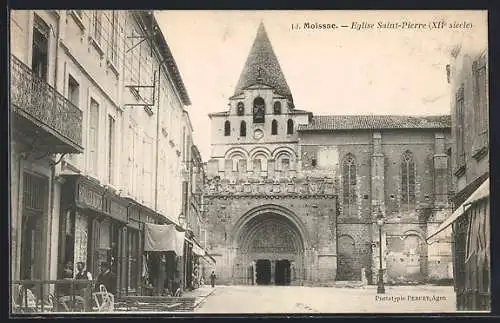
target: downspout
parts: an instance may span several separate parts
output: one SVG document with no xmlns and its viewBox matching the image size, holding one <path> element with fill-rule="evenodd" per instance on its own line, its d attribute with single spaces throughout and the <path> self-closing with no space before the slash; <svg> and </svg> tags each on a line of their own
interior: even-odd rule
<svg viewBox="0 0 500 323">
<path fill-rule="evenodd" d="M 54 185 L 55 179 L 55 166 L 61 161 L 65 154 L 62 154 L 59 161 L 55 162 L 51 160 L 49 161 L 50 165 L 50 170 L 51 174 L 50 185 L 49 210 L 50 214 L 49 219 L 50 219 L 49 223 L 50 227 L 52 226 L 54 217 L 54 193 L 55 189 Z M 57 25 L 55 56 L 54 83 L 54 88 L 57 89 L 58 73 L 59 69 L 58 67 L 59 47 L 61 18 L 58 14 Z M 48 277 L 50 280 L 52 253 L 52 229 L 48 233 L 48 241 L 49 245 L 48 252 Z M 56 268 L 58 267 L 56 260 Z M 58 273 L 56 269 L 56 277 Z M 59 241 L 57 238 L 57 245 Z M 64 91 L 64 85 L 63 87 L 63 93 Z"/>
<path fill-rule="evenodd" d="M 159 212 L 158 211 L 158 174 L 159 154 L 159 136 L 160 114 L 159 116 L 160 108 L 160 98 L 161 82 L 160 84 L 161 76 L 161 67 L 163 63 L 160 63 L 159 67 L 158 68 L 158 90 L 157 111 L 156 138 L 155 171 L 155 213 Z"/>
</svg>

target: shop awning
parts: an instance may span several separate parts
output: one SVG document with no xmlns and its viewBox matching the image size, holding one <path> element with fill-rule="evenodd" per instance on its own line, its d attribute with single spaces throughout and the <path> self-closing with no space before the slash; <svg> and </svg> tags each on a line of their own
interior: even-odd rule
<svg viewBox="0 0 500 323">
<path fill-rule="evenodd" d="M 437 235 L 453 223 L 469 209 L 473 203 L 489 196 L 490 184 L 489 179 L 486 179 L 477 190 L 472 193 L 470 197 L 455 210 L 450 217 L 449 217 L 440 225 L 436 231 L 429 236 L 426 240 L 429 242 L 431 241 L 429 240 Z"/>
<path fill-rule="evenodd" d="M 180 232 L 176 230 L 176 226 L 172 224 L 173 225 L 159 225 L 147 223 L 145 225 L 145 234 L 144 251 L 174 251 L 178 255 L 183 255 L 183 250 L 185 235 L 184 231 Z"/>
</svg>

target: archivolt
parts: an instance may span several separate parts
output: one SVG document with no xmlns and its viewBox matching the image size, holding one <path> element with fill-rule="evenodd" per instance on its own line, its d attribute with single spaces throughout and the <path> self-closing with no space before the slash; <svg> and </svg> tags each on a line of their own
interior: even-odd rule
<svg viewBox="0 0 500 323">
<path fill-rule="evenodd" d="M 272 153 L 272 157 L 273 159 L 277 159 L 280 155 L 284 154 L 288 154 L 291 158 L 293 155 L 294 159 L 296 156 L 296 152 L 292 149 L 288 147 L 277 147 Z"/>
<path fill-rule="evenodd" d="M 258 216 L 264 216 L 268 214 L 272 214 L 284 217 L 289 223 L 290 227 L 295 228 L 303 246 L 303 250 L 307 250 L 310 241 L 308 231 L 305 225 L 293 211 L 281 206 L 273 204 L 266 204 L 254 208 L 242 215 L 236 222 L 233 227 L 231 238 L 231 242 L 236 248 L 241 239 L 242 235 L 245 235 L 245 225 Z"/>
<path fill-rule="evenodd" d="M 235 156 L 242 157 L 245 159 L 248 159 L 249 155 L 247 151 L 241 148 L 237 147 L 233 147 L 227 151 L 225 155 L 225 159 L 231 159 L 235 157 Z"/>
<path fill-rule="evenodd" d="M 266 159 L 270 159 L 271 157 L 271 153 L 269 149 L 265 147 L 256 147 L 250 151 L 249 156 L 253 159 L 258 155 L 264 155 Z"/>
</svg>

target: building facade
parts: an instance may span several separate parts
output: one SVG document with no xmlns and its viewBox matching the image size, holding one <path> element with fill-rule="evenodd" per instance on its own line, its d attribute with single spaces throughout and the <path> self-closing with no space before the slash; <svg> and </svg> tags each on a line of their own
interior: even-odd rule
<svg viewBox="0 0 500 323">
<path fill-rule="evenodd" d="M 148 256 L 143 252 L 145 224 L 172 224 L 182 231 L 187 229 L 179 222 L 184 208 L 182 200 L 183 183 L 191 178 L 184 170 L 192 149 L 192 128 L 185 108 L 190 105 L 190 100 L 174 59 L 152 12 L 141 11 L 41 10 L 11 11 L 11 102 L 13 134 L 11 148 L 11 203 L 12 279 L 62 279 L 64 266 L 82 261 L 95 278 L 102 262 L 110 263 L 117 276 L 117 294 L 124 295 L 144 293 Z M 184 260 L 192 250 L 187 247 L 185 253 L 172 256 L 167 269 L 157 269 L 170 272 L 180 287 L 186 287 Z M 162 281 L 155 281 L 157 292 L 169 285 Z M 159 264 L 168 261 L 168 254 L 157 255 Z M 186 246 L 193 245 L 192 241 L 186 238 Z"/>
<path fill-rule="evenodd" d="M 449 153 L 451 120 L 449 116 L 412 117 L 408 116 L 317 116 L 295 107 L 293 97 L 262 23 L 226 111 L 211 114 L 211 157 L 207 165 L 207 181 L 204 198 L 207 205 L 207 249 L 215 259 L 219 282 L 232 284 L 331 285 L 338 281 L 363 281 L 376 282 L 376 272 L 379 268 L 379 239 L 382 243 L 384 277 L 388 283 L 399 284 L 446 280 L 452 278 L 451 249 L 449 238 L 430 246 L 425 243 L 428 230 L 436 229 L 450 211 L 449 195 L 451 177 Z M 376 220 L 381 212 L 385 221 L 380 238 Z"/>
<path fill-rule="evenodd" d="M 476 40 L 465 41 L 452 50 L 448 74 L 451 92 L 452 132 L 454 145 L 452 147 L 452 168 L 455 180 L 454 194 L 453 199 L 454 212 L 445 225 L 451 224 L 453 232 L 453 241 L 455 284 L 458 310 L 491 310 L 490 215 L 489 180 L 489 112 L 488 89 L 488 55 L 486 42 L 480 43 Z"/>
</svg>

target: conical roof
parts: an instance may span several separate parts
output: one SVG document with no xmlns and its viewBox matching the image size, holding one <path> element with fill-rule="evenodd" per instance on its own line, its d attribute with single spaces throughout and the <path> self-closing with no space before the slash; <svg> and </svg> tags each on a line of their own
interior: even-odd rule
<svg viewBox="0 0 500 323">
<path fill-rule="evenodd" d="M 258 83 L 267 85 L 273 87 L 277 93 L 287 97 L 293 102 L 292 95 L 280 66 L 279 62 L 274 52 L 270 41 L 268 37 L 263 23 L 261 22 L 259 26 L 257 34 L 241 74 L 234 93 L 236 95 L 240 94 L 243 89 L 247 87 Z"/>
</svg>

